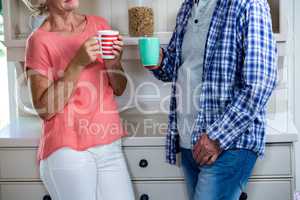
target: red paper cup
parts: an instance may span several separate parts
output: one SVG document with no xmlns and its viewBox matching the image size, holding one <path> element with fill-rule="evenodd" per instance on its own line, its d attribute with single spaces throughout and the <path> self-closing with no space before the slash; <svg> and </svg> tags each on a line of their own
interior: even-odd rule
<svg viewBox="0 0 300 200">
<path fill-rule="evenodd" d="M 113 47 L 113 43 L 101 43 L 101 47 L 103 48 L 108 47 Z"/>
<path fill-rule="evenodd" d="M 103 40 L 102 38 L 101 42 L 104 43 L 112 43 L 118 39 L 116 38 L 117 39 L 112 40 L 114 39 L 107 40 Z"/>
<path fill-rule="evenodd" d="M 100 54 L 101 54 L 103 59 L 114 59 L 115 57 L 113 53 L 113 42 L 117 40 L 118 40 L 119 34 L 119 32 L 118 31 L 110 30 L 100 30 L 102 31 L 98 31 L 98 38 L 97 38 L 99 42 L 100 46 Z"/>
<path fill-rule="evenodd" d="M 113 47 L 102 47 L 102 51 L 112 51 L 113 49 Z"/>
</svg>

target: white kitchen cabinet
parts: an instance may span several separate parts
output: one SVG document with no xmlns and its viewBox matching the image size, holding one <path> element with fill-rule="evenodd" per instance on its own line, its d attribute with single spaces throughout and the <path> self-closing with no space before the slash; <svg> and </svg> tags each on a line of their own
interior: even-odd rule
<svg viewBox="0 0 300 200">
<path fill-rule="evenodd" d="M 134 181 L 133 184 L 136 200 L 187 200 L 187 193 L 184 181 Z M 289 189 L 293 186 L 292 185 L 291 181 L 283 180 L 261 181 L 254 180 L 250 180 L 247 192 L 249 196 L 248 200 L 290 200 L 293 192 Z M 10 182 L 6 183 L 0 183 L 0 200 L 44 200 L 44 198 L 48 196 L 48 193 L 44 187 L 42 183 L 38 182 L 22 183 L 24 182 Z"/>
<path fill-rule="evenodd" d="M 123 139 L 123 149 L 127 162 L 129 171 L 132 179 L 137 200 L 187 200 L 186 190 L 181 166 L 171 166 L 165 162 L 165 129 L 160 126 L 168 122 L 167 115 L 162 113 L 148 114 L 143 114 L 134 109 L 129 109 L 120 113 L 124 123 L 133 129 L 128 129 L 129 136 Z M 36 161 L 37 150 L 41 128 L 39 121 L 26 119 L 17 123 L 13 123 L 0 132 L 0 200 L 42 200 L 47 193 L 41 182 L 39 175 L 39 170 Z M 250 180 L 250 184 L 247 188 L 248 195 L 250 200 L 292 200 L 292 195 L 295 189 L 294 144 L 297 139 L 297 134 L 286 132 L 280 132 L 268 126 L 267 131 L 265 156 L 263 160 L 258 160 Z M 155 110 L 153 105 L 148 107 L 144 107 L 145 110 Z"/>
<path fill-rule="evenodd" d="M 273 27 L 277 40 L 278 56 L 278 85 L 271 98 L 268 104 L 268 123 L 282 132 L 290 132 L 291 126 L 293 130 L 293 96 L 294 90 L 293 85 L 294 76 L 292 68 L 292 41 L 293 35 L 292 26 L 293 22 L 292 13 L 293 4 L 294 0 L 267 0 L 270 2 L 273 21 Z M 30 34 L 29 21 L 29 12 L 21 0 L 4 0 L 5 44 L 8 47 L 7 52 L 7 58 L 9 62 L 8 70 L 10 83 L 9 90 L 11 95 L 10 106 L 11 119 L 15 120 L 17 118 L 34 114 L 31 104 L 30 98 L 31 94 L 27 89 L 26 81 L 24 81 L 23 63 L 19 61 L 24 61 L 25 38 Z M 137 47 L 137 38 L 128 37 L 128 23 L 127 0 L 80 0 L 81 5 L 80 10 L 85 13 L 91 14 L 100 15 L 108 19 L 114 29 L 119 29 L 125 36 L 126 47 L 123 56 L 123 65 L 125 70 L 133 81 L 139 78 L 143 80 L 149 80 L 149 74 L 137 71 L 142 68 L 139 63 L 139 55 Z M 154 0 L 155 24 L 155 35 L 159 37 L 163 45 L 167 44 L 175 25 L 175 17 L 179 7 L 183 0 Z M 132 97 L 122 97 L 126 101 Z M 133 82 L 135 86 L 141 83 Z M 161 88 L 164 86 L 155 83 Z M 170 94 L 162 94 L 162 96 L 167 96 Z"/>
<path fill-rule="evenodd" d="M 268 115 L 269 123 L 284 132 L 288 131 L 292 126 L 293 116 L 293 92 L 294 94 L 293 83 L 294 76 L 292 68 L 292 44 L 293 32 L 291 28 L 293 23 L 292 12 L 293 4 L 294 0 L 267 0 L 270 2 L 273 21 L 273 28 L 277 39 L 278 57 L 278 85 L 268 104 Z M 23 63 L 19 63 L 24 60 L 25 39 L 30 34 L 29 20 L 30 16 L 29 12 L 21 0 L 3 0 L 5 29 L 5 40 L 4 42 L 7 47 L 7 58 L 9 62 L 9 67 L 8 71 L 10 80 L 9 89 L 11 96 L 11 104 L 10 108 L 12 119 L 29 114 L 31 115 L 35 113 L 27 110 L 32 110 L 29 91 L 27 89 L 26 81 L 24 81 Z M 128 37 L 128 23 L 127 0 L 81 0 L 80 10 L 84 13 L 91 14 L 100 15 L 108 19 L 114 29 L 120 30 L 125 36 L 125 41 L 126 47 L 123 54 L 124 68 L 127 73 L 131 69 L 130 79 L 134 80 L 139 77 L 144 80 L 148 74 L 137 73 L 138 69 L 134 68 L 143 68 L 139 64 L 139 55 L 137 47 L 137 38 Z M 163 45 L 167 44 L 175 25 L 175 17 L 180 6 L 183 0 L 154 0 L 155 26 L 155 35 L 159 37 Z"/>
<path fill-rule="evenodd" d="M 4 183 L 0 183 L 0 200 L 43 200 L 44 196 L 48 194 L 46 190 L 41 182 L 8 182 Z"/>
<path fill-rule="evenodd" d="M 36 148 L 1 148 L 0 153 L 0 179 L 5 180 L 29 180 L 27 179 L 34 180 L 38 180 L 39 178 L 39 172 L 36 161 Z"/>
<path fill-rule="evenodd" d="M 136 200 L 187 200 L 187 192 L 185 187 L 185 183 L 182 181 L 146 181 L 142 182 L 134 182 L 134 188 L 136 192 Z"/>
<path fill-rule="evenodd" d="M 21 0 L 4 0 L 4 4 L 5 34 L 5 44 L 9 47 L 16 47 L 23 48 L 25 45 L 25 39 L 31 33 L 30 22 L 30 13 Z M 87 0 L 83 1 L 80 1 L 80 7 L 79 12 L 87 14 L 99 15 L 107 19 L 113 28 L 120 30 L 123 35 L 128 36 L 128 21 L 127 0 Z M 182 0 L 172 1 L 167 1 L 155 0 L 153 5 L 155 16 L 155 35 L 161 38 L 163 44 L 168 42 L 169 37 L 175 26 L 175 17 L 178 9 L 181 4 Z M 137 38 L 125 37 L 125 43 L 128 45 L 137 45 Z"/>
<path fill-rule="evenodd" d="M 187 200 L 187 192 L 185 188 L 185 183 L 178 181 L 159 181 L 157 182 L 153 181 L 148 182 L 135 182 L 134 186 L 137 192 L 136 197 L 137 200 L 143 200 L 147 199 L 152 200 Z M 248 194 L 248 200 L 291 200 L 292 193 L 291 189 L 292 185 L 291 181 L 283 180 L 275 180 L 267 181 L 255 180 L 251 179 L 249 183 L 247 192 Z"/>
<path fill-rule="evenodd" d="M 164 147 L 165 139 L 163 136 L 144 136 L 144 133 L 141 132 L 134 137 L 125 138 L 123 142 L 124 151 L 128 166 L 129 171 L 132 179 L 137 200 L 187 200 L 186 191 L 182 169 L 178 166 L 171 166 L 165 162 L 165 151 Z M 14 134 L 10 137 L 3 137 L 3 132 L 0 136 L 0 200 L 42 200 L 47 193 L 40 180 L 36 158 L 38 139 L 33 137 L 27 138 L 18 137 Z M 262 160 L 258 160 L 247 188 L 248 195 L 250 200 L 292 200 L 292 195 L 295 188 L 294 148 L 293 144 L 296 140 L 296 136 L 292 134 L 270 134 L 267 138 L 267 144 L 265 158 Z"/>
<path fill-rule="evenodd" d="M 293 182 L 291 180 L 277 179 L 279 180 L 273 179 L 270 180 L 250 180 L 247 190 L 248 196 L 248 200 L 293 200 L 293 189 L 292 191 L 293 186 Z"/>
<path fill-rule="evenodd" d="M 182 174 L 182 169 L 177 166 L 171 166 L 165 162 L 165 151 L 164 147 L 158 147 L 128 147 L 124 149 L 127 160 L 132 178 L 137 180 L 142 179 L 142 180 L 161 179 L 162 176 L 168 179 L 181 179 L 183 175 Z"/>
<path fill-rule="evenodd" d="M 27 38 L 31 31 L 30 24 L 30 13 L 21 0 L 4 0 L 3 3 L 4 10 L 5 44 L 8 48 L 8 60 L 13 61 L 24 61 L 24 50 Z M 128 35 L 128 21 L 127 0 L 82 0 L 80 3 L 80 10 L 82 13 L 98 15 L 105 17 L 107 19 L 114 29 L 118 29 L 125 36 L 124 41 L 127 46 L 135 45 L 133 47 L 129 47 L 129 51 L 136 51 L 136 46 L 138 42 L 138 38 L 130 37 Z M 168 43 L 175 26 L 175 18 L 178 10 L 183 0 L 154 0 L 153 4 L 155 19 L 155 36 L 159 37 L 163 45 Z M 272 10 L 274 25 L 273 25 L 277 42 L 285 42 L 287 39 L 286 27 L 287 21 L 286 13 L 288 9 L 287 4 L 280 0 L 269 0 Z M 138 59 L 135 53 L 128 53 L 125 51 L 124 59 Z"/>
</svg>

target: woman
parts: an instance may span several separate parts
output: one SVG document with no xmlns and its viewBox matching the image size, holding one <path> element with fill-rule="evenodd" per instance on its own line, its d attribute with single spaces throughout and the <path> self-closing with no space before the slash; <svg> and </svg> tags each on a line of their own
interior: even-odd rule
<svg viewBox="0 0 300 200">
<path fill-rule="evenodd" d="M 48 17 L 42 25 L 30 35 L 27 42 L 26 51 L 25 67 L 32 92 L 33 103 L 43 121 L 43 133 L 41 137 L 38 155 L 40 163 L 40 175 L 53 200 L 133 200 L 134 196 L 124 157 L 121 148 L 121 138 L 127 134 L 122 128 L 116 102 L 113 95 L 121 95 L 125 89 L 127 81 L 123 73 L 121 62 L 123 44 L 121 35 L 118 41 L 114 42 L 114 50 L 115 60 L 103 60 L 99 54 L 99 46 L 95 36 L 98 30 L 111 29 L 106 21 L 100 17 L 84 15 L 74 12 L 79 6 L 78 0 L 47 0 L 38 7 L 31 6 L 30 1 L 24 1 L 28 6 L 41 14 L 47 12 Z"/>
</svg>

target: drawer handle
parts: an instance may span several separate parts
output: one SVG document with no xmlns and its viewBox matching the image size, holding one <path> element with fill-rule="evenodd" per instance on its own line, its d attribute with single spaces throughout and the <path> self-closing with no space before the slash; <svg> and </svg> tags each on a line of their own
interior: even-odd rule
<svg viewBox="0 0 300 200">
<path fill-rule="evenodd" d="M 140 200 L 149 200 L 150 199 L 148 195 L 146 194 L 142 194 L 140 198 Z"/>
<path fill-rule="evenodd" d="M 50 195 L 45 195 L 43 198 L 43 200 L 51 200 L 51 199 Z"/>
<path fill-rule="evenodd" d="M 148 161 L 146 159 L 142 159 L 139 164 L 140 167 L 142 168 L 146 168 L 148 165 Z"/>
</svg>

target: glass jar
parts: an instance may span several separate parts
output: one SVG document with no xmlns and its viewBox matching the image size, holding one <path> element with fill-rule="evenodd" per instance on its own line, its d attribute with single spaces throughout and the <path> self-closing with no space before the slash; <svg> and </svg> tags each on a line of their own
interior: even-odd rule
<svg viewBox="0 0 300 200">
<path fill-rule="evenodd" d="M 133 37 L 148 36 L 152 36 L 154 32 L 154 19 L 153 4 L 153 0 L 128 0 L 128 6 L 129 26 L 129 35 Z"/>
</svg>

